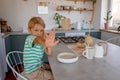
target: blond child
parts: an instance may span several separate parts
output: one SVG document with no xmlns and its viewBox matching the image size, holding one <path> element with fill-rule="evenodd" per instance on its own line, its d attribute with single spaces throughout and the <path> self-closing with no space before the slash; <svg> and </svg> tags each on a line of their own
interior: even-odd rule
<svg viewBox="0 0 120 80">
<path fill-rule="evenodd" d="M 28 32 L 30 33 L 29 37 L 28 35 L 25 41 L 24 50 L 23 60 L 24 66 L 24 76 L 28 78 L 30 80 L 53 80 L 53 76 L 51 70 L 50 72 L 50 68 L 49 65 L 45 64 L 44 64 L 43 60 L 43 56 L 45 52 L 48 56 L 51 56 L 52 54 L 52 47 L 56 45 L 58 42 L 59 41 L 55 41 L 55 34 L 56 33 L 52 32 L 48 35 L 46 34 L 44 30 L 45 28 L 45 24 L 43 20 L 39 17 L 34 17 L 30 19 L 28 25 Z"/>
</svg>

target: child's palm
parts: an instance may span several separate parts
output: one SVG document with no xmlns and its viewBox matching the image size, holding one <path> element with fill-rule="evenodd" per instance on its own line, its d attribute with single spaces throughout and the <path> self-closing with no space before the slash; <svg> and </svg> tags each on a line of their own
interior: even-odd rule
<svg viewBox="0 0 120 80">
<path fill-rule="evenodd" d="M 51 47 L 55 46 L 58 42 L 59 41 L 55 41 L 55 34 L 56 33 L 52 32 L 48 35 L 46 33 L 46 38 L 45 43 L 46 47 Z"/>
</svg>

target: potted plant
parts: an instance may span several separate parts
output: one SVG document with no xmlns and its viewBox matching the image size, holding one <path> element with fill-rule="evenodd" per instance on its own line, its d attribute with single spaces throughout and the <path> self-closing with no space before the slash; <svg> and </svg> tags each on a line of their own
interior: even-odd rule
<svg viewBox="0 0 120 80">
<path fill-rule="evenodd" d="M 61 27 L 60 23 L 61 19 L 65 18 L 65 16 L 63 16 L 57 13 L 56 12 L 53 18 L 56 24 L 58 24 L 58 28 L 62 28 Z"/>
<path fill-rule="evenodd" d="M 105 30 L 107 30 L 109 25 L 108 25 L 110 20 L 112 19 L 111 12 L 112 11 L 107 11 L 106 18 L 103 19 L 107 22 L 104 23 Z"/>
</svg>

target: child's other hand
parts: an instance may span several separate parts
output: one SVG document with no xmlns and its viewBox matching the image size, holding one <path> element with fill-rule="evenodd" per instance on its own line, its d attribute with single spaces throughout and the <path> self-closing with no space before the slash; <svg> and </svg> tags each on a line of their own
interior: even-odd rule
<svg viewBox="0 0 120 80">
<path fill-rule="evenodd" d="M 46 33 L 45 45 L 48 49 L 49 48 L 54 46 L 60 41 L 56 41 L 55 38 L 55 32 L 50 32 L 50 34 L 48 36 Z"/>
</svg>

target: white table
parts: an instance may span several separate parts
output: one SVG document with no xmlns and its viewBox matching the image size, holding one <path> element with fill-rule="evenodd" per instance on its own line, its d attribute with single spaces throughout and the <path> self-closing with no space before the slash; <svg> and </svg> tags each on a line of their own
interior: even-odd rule
<svg viewBox="0 0 120 80">
<path fill-rule="evenodd" d="M 65 52 L 73 52 L 64 44 L 59 44 L 53 48 L 53 55 L 47 59 L 49 59 L 49 62 L 52 69 L 55 80 L 120 80 L 120 47 L 115 45 L 109 44 L 108 53 L 108 55 L 106 57 L 98 59 L 99 58 L 95 58 L 91 60 L 87 59 L 82 56 L 81 56 L 77 62 L 70 64 L 64 64 L 57 61 L 57 57 L 58 53 Z M 95 43 L 99 41 L 100 40 L 94 39 L 94 41 Z"/>
</svg>

